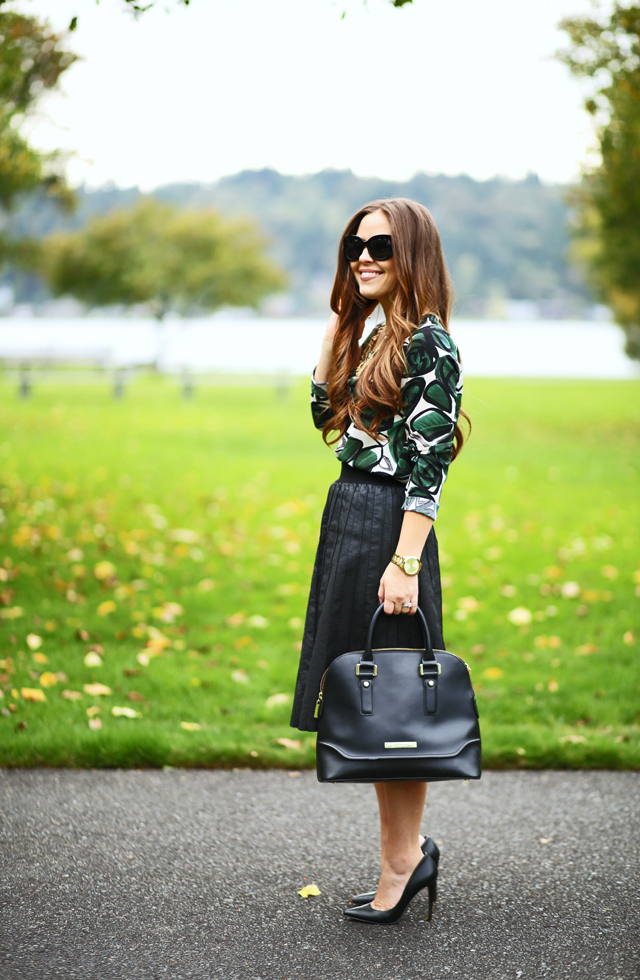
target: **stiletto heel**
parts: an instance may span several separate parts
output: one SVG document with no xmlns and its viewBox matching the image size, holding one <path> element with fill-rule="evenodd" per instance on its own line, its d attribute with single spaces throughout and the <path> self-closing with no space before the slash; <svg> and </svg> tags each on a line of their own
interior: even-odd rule
<svg viewBox="0 0 640 980">
<path fill-rule="evenodd" d="M 436 901 L 437 885 L 434 879 L 434 883 L 428 885 L 428 913 L 426 917 L 426 921 L 430 921 L 432 917 L 433 904 Z"/>
<path fill-rule="evenodd" d="M 343 914 L 347 917 L 359 921 L 380 924 L 393 924 L 399 920 L 404 911 L 416 894 L 425 888 L 428 888 L 428 907 L 427 922 L 431 919 L 433 903 L 433 887 L 437 874 L 437 869 L 431 857 L 427 854 L 422 859 L 412 873 L 398 902 L 391 910 L 375 910 L 370 903 L 354 908 L 345 909 Z"/>
<path fill-rule="evenodd" d="M 439 848 L 430 837 L 426 837 L 421 848 L 424 854 L 428 854 L 432 859 L 436 867 L 436 872 L 438 868 L 440 856 Z M 351 897 L 351 902 L 356 906 L 364 905 L 373 901 L 376 894 L 375 890 L 370 892 L 358 894 Z M 434 884 L 434 903 L 437 899 L 437 888 Z"/>
</svg>

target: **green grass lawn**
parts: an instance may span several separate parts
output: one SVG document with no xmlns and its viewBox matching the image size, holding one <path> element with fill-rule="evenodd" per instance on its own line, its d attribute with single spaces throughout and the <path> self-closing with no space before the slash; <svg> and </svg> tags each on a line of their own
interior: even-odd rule
<svg viewBox="0 0 640 980">
<path fill-rule="evenodd" d="M 19 402 L 14 389 L 1 385 L 0 522 L 0 763 L 6 766 L 312 766 L 315 736 L 287 727 L 321 507 L 338 465 L 312 426 L 304 382 L 280 401 L 272 390 L 255 386 L 202 389 L 187 403 L 169 381 L 159 378 L 134 383 L 121 402 L 112 401 L 106 387 L 40 386 L 28 402 Z M 485 766 L 640 768 L 640 548 L 640 384 L 635 382 L 573 382 L 471 379 L 465 386 L 465 407 L 475 423 L 470 443 L 452 467 L 436 527 L 441 546 L 447 647 L 468 661 L 480 704 Z"/>
</svg>

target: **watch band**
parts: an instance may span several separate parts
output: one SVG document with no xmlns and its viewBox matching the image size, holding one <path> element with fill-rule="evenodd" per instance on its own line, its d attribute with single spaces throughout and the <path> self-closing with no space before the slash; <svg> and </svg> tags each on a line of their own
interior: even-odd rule
<svg viewBox="0 0 640 980">
<path fill-rule="evenodd" d="M 402 556 L 395 552 L 390 561 L 395 564 L 403 570 L 408 575 L 412 576 L 418 574 L 422 566 L 422 562 L 415 556 Z"/>
</svg>

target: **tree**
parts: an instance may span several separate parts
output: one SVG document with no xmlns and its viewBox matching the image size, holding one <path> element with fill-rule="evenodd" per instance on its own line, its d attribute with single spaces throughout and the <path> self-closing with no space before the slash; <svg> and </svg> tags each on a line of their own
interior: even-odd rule
<svg viewBox="0 0 640 980">
<path fill-rule="evenodd" d="M 263 254 L 265 242 L 253 223 L 245 219 L 225 219 L 216 211 L 181 210 L 147 197 L 132 208 L 116 211 L 94 219 L 77 231 L 52 235 L 38 243 L 36 264 L 55 295 L 69 294 L 91 306 L 146 304 L 160 323 L 170 309 L 185 315 L 201 310 L 214 310 L 224 305 L 257 306 L 262 297 L 283 287 L 284 276 Z"/>
<path fill-rule="evenodd" d="M 570 49 L 558 55 L 575 75 L 592 80 L 591 89 L 585 100 L 585 108 L 594 118 L 599 148 L 599 162 L 585 171 L 582 184 L 575 194 L 578 214 L 575 231 L 575 256 L 587 269 L 596 292 L 610 307 L 626 335 L 626 352 L 631 357 L 640 359 L 640 4 L 615 2 L 608 13 L 601 16 L 567 18 L 560 25 L 569 35 Z"/>
<path fill-rule="evenodd" d="M 65 46 L 66 37 L 55 34 L 48 25 L 32 17 L 6 10 L 2 7 L 0 11 L 0 207 L 9 208 L 19 194 L 43 187 L 56 194 L 68 195 L 57 154 L 44 154 L 33 148 L 20 133 L 20 126 L 34 110 L 41 95 L 57 86 L 60 76 L 78 59 Z"/>
<path fill-rule="evenodd" d="M 141 2 L 141 0 L 124 0 L 124 3 L 137 15 L 150 9 L 156 5 L 155 0 L 150 0 L 150 2 Z M 398 8 L 414 1 L 412 0 L 388 0 L 394 7 Z M 174 0 L 179 5 L 186 6 L 190 6 L 190 0 Z M 4 1 L 0 0 L 0 4 Z"/>
</svg>

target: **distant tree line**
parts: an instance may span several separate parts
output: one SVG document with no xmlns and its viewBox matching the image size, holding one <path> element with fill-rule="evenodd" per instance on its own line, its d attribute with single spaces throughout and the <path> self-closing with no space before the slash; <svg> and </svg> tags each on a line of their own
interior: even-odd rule
<svg viewBox="0 0 640 980">
<path fill-rule="evenodd" d="M 565 199 L 567 188 L 542 183 L 534 174 L 521 181 L 498 178 L 480 182 L 469 177 L 419 174 L 404 182 L 358 177 L 350 171 L 325 170 L 309 176 L 292 176 L 266 169 L 242 172 L 211 184 L 171 184 L 158 188 L 153 195 L 159 201 L 193 211 L 216 209 L 229 216 L 249 216 L 256 220 L 270 242 L 268 254 L 288 275 L 292 312 L 324 311 L 335 267 L 337 242 L 348 217 L 366 201 L 379 197 L 410 196 L 430 208 L 438 222 L 457 291 L 459 312 L 480 316 L 504 299 L 534 300 L 546 316 L 580 316 L 591 300 L 580 273 L 568 260 L 570 209 Z M 11 218 L 12 233 L 17 237 L 37 237 L 83 227 L 91 218 L 135 205 L 143 196 L 138 189 L 103 188 L 95 191 L 79 190 L 75 212 L 67 214 L 41 196 L 29 196 Z M 35 279 L 23 277 L 19 297 L 25 299 L 43 297 L 42 287 Z"/>
</svg>

